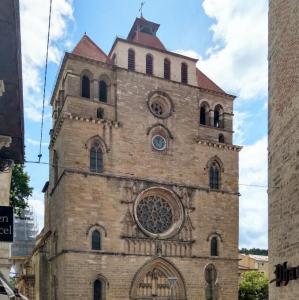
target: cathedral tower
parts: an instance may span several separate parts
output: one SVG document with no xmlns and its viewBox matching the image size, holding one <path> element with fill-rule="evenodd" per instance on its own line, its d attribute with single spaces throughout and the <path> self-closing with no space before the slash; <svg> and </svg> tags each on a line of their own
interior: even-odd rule
<svg viewBox="0 0 299 300">
<path fill-rule="evenodd" d="M 42 263 L 49 280 L 45 299 L 72 300 L 78 299 L 117 300 L 157 299 L 163 300 L 236 299 L 238 294 L 238 214 L 239 204 L 238 181 L 238 153 L 241 148 L 232 144 L 233 101 L 234 97 L 226 93 L 196 68 L 196 59 L 168 51 L 156 35 L 160 25 L 142 18 L 136 19 L 126 39 L 116 38 L 108 56 L 85 34 L 72 52 L 65 55 L 52 96 L 53 118 L 50 147 L 50 174 L 49 185 L 45 187 L 46 205 L 43 252 L 46 257 Z"/>
<path fill-rule="evenodd" d="M 270 0 L 269 16 L 269 142 L 269 239 L 270 279 L 277 279 L 270 284 L 270 299 L 287 300 L 299 299 L 299 192 L 298 188 L 299 182 L 298 172 L 299 168 L 299 120 L 298 116 L 299 110 L 299 0 Z M 276 270 L 276 274 L 272 273 Z"/>
</svg>

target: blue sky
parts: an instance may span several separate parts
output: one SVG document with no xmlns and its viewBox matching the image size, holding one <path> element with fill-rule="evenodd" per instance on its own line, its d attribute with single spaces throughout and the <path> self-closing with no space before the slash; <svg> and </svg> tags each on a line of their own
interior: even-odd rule
<svg viewBox="0 0 299 300">
<path fill-rule="evenodd" d="M 198 67 L 228 92 L 236 95 L 234 128 L 235 132 L 234 143 L 244 146 L 240 154 L 240 191 L 242 195 L 240 199 L 240 247 L 260 247 L 267 248 L 267 157 L 267 5 L 267 0 L 255 0 L 255 5 L 249 0 L 184 0 L 147 0 L 143 12 L 145 18 L 161 24 L 158 35 L 168 50 L 174 51 L 199 58 Z M 80 39 L 85 31 L 107 54 L 116 36 L 126 37 L 135 19 L 139 14 L 140 0 L 53 0 L 49 56 L 49 64 L 46 91 L 45 125 L 43 133 L 42 162 L 48 162 L 48 153 L 49 131 L 51 127 L 51 110 L 48 104 L 64 51 L 70 51 Z M 40 123 L 42 103 L 43 76 L 45 60 L 49 0 L 20 0 L 24 91 L 26 160 L 36 162 L 39 149 Z M 41 190 L 48 177 L 48 166 L 43 164 L 26 163 L 26 169 L 31 177 L 31 184 L 34 188 L 34 196 L 29 200 L 36 214 L 39 227 L 42 228 L 43 212 L 43 197 Z"/>
</svg>

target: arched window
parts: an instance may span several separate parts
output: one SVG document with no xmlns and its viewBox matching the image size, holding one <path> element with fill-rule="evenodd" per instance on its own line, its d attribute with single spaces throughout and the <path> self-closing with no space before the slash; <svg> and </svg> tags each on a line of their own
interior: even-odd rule
<svg viewBox="0 0 299 300">
<path fill-rule="evenodd" d="M 218 162 L 213 162 L 209 169 L 209 184 L 210 188 L 215 189 L 220 189 L 220 168 L 217 163 Z"/>
<path fill-rule="evenodd" d="M 212 237 L 210 246 L 210 250 L 211 256 L 218 256 L 218 241 L 217 237 Z"/>
<path fill-rule="evenodd" d="M 170 60 L 166 58 L 164 60 L 164 78 L 170 80 L 171 68 Z"/>
<path fill-rule="evenodd" d="M 223 134 L 219 134 L 219 135 L 218 139 L 219 143 L 224 143 L 225 142 L 224 135 Z"/>
<path fill-rule="evenodd" d="M 128 51 L 128 69 L 132 71 L 135 71 L 135 54 L 134 50 L 130 49 Z"/>
<path fill-rule="evenodd" d="M 103 80 L 102 79 L 99 83 L 99 99 L 102 103 L 103 102 L 107 103 L 108 95 L 108 88 L 107 83 Z"/>
<path fill-rule="evenodd" d="M 53 173 L 54 184 L 56 184 L 58 180 L 58 155 L 56 150 L 54 150 L 53 153 L 53 171 L 54 175 Z"/>
<path fill-rule="evenodd" d="M 146 74 L 151 75 L 153 74 L 153 59 L 152 55 L 148 54 L 146 56 Z"/>
<path fill-rule="evenodd" d="M 90 150 L 90 170 L 91 172 L 102 173 L 103 171 L 103 153 L 101 148 L 99 144 L 97 144 L 97 143 L 93 145 Z"/>
<path fill-rule="evenodd" d="M 101 250 L 101 235 L 99 231 L 98 230 L 94 230 L 92 233 L 92 250 Z"/>
<path fill-rule="evenodd" d="M 83 77 L 82 75 L 81 86 L 82 84 L 81 89 L 81 96 L 86 98 L 90 98 L 90 81 L 88 76 L 84 75 Z"/>
<path fill-rule="evenodd" d="M 181 82 L 187 84 L 188 82 L 188 67 L 186 63 L 182 63 L 181 66 Z"/>
<path fill-rule="evenodd" d="M 104 300 L 103 295 L 103 286 L 101 281 L 97 279 L 97 280 L 94 281 L 93 290 L 94 290 L 93 292 L 93 296 L 94 294 L 93 300 Z"/>
<path fill-rule="evenodd" d="M 203 125 L 209 125 L 209 108 L 207 104 L 206 103 L 202 103 L 204 104 L 201 104 L 200 109 L 200 124 Z"/>
<path fill-rule="evenodd" d="M 221 128 L 225 127 L 224 126 L 223 117 L 223 110 L 221 106 L 219 105 L 217 105 L 214 110 L 214 127 Z"/>
</svg>

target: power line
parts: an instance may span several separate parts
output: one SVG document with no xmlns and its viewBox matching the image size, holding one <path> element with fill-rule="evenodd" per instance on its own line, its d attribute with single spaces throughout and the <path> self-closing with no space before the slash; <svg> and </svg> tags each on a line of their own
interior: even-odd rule
<svg viewBox="0 0 299 300">
<path fill-rule="evenodd" d="M 277 189 L 281 187 L 277 186 L 271 186 L 263 185 L 251 184 L 239 183 L 239 186 L 244 186 L 258 188 L 263 188 L 267 189 L 269 188 L 273 188 Z M 25 163 L 39 164 L 48 165 L 52 167 L 53 167 L 56 165 L 48 162 L 34 161 L 25 161 Z M 59 164 L 57 167 L 61 169 L 70 168 L 73 166 L 66 166 Z M 78 170 L 85 171 L 87 170 L 84 168 L 80 168 L 77 166 L 76 166 L 73 168 Z"/>
<path fill-rule="evenodd" d="M 39 147 L 38 162 L 40 162 L 42 155 L 41 151 L 42 145 L 43 133 L 44 119 L 45 101 L 45 94 L 47 78 L 48 59 L 49 40 L 50 38 L 51 21 L 52 5 L 52 0 L 50 0 L 49 15 L 48 28 L 47 41 L 46 56 L 45 69 L 44 78 L 43 97 L 42 114 L 41 123 L 40 142 Z"/>
</svg>

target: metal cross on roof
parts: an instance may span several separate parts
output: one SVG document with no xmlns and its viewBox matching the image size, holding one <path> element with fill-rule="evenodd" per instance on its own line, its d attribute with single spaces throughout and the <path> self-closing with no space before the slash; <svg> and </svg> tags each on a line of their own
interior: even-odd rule
<svg viewBox="0 0 299 300">
<path fill-rule="evenodd" d="M 145 4 L 144 0 L 143 2 L 142 0 L 141 5 L 139 11 L 141 15 L 141 17 L 143 17 L 143 13 L 142 10 L 143 12 L 143 7 Z"/>
</svg>

